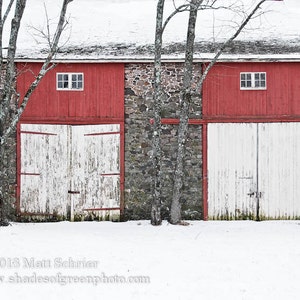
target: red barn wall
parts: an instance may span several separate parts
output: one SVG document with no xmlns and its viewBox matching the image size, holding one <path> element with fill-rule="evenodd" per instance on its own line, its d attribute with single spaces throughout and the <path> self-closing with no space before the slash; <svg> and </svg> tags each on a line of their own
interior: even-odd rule
<svg viewBox="0 0 300 300">
<path fill-rule="evenodd" d="M 62 63 L 57 65 L 54 69 L 48 72 L 34 92 L 22 116 L 21 121 L 38 121 L 69 122 L 89 122 L 89 120 L 105 122 L 114 121 L 124 121 L 124 64 L 80 63 Z M 68 73 L 77 72 L 84 72 L 84 91 L 56 91 L 56 72 Z M 41 67 L 41 63 L 18 63 L 17 66 L 19 74 L 17 82 L 18 91 L 22 97 Z"/>
<path fill-rule="evenodd" d="M 203 86 L 203 116 L 206 117 L 261 117 L 280 117 L 284 116 L 289 117 L 300 116 L 300 71 L 299 64 L 295 63 L 281 63 L 277 62 L 271 63 L 217 63 L 211 70 Z M 267 80 L 267 90 L 240 90 L 240 72 L 266 72 Z"/>
</svg>

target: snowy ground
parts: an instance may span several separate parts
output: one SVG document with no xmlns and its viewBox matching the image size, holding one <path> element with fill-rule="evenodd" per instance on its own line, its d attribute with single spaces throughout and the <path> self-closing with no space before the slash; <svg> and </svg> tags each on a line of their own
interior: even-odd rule
<svg viewBox="0 0 300 300">
<path fill-rule="evenodd" d="M 191 222 L 191 226 L 173 226 L 166 223 L 158 227 L 151 226 L 148 221 L 134 221 L 123 223 L 102 222 L 23 224 L 16 223 L 8 227 L 0 227 L 0 289 L 1 299 L 17 300 L 38 299 L 158 299 L 265 299 L 300 299 L 300 221 L 238 222 Z"/>
</svg>

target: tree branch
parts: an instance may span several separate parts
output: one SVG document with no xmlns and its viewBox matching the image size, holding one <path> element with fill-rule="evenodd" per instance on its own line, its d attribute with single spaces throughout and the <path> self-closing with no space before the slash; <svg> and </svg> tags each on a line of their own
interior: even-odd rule
<svg viewBox="0 0 300 300">
<path fill-rule="evenodd" d="M 169 22 L 176 14 L 184 11 L 188 11 L 190 6 L 187 4 L 183 4 L 185 5 L 182 5 L 175 9 L 176 10 L 172 12 L 167 18 L 163 24 L 162 28 L 162 32 L 164 32 L 165 28 Z"/>
<path fill-rule="evenodd" d="M 26 4 L 26 0 L 16 0 L 16 7 L 14 16 L 11 22 L 11 28 L 9 42 L 7 55 L 6 70 L 6 74 L 4 84 L 4 88 L 2 96 L 1 94 L 1 98 L 0 123 L 2 124 L 7 116 L 9 108 L 9 104 L 13 93 L 12 85 L 13 86 L 15 82 L 15 57 L 18 34 L 23 14 Z M 3 138 L 2 141 L 3 143 Z"/>
<path fill-rule="evenodd" d="M 46 74 L 47 72 L 55 67 L 55 64 L 52 64 L 51 62 L 57 52 L 59 40 L 62 33 L 65 27 L 65 17 L 68 4 L 74 0 L 64 0 L 60 15 L 59 20 L 53 39 L 50 44 L 49 53 L 42 66 L 35 80 L 31 84 L 21 101 L 20 105 L 16 113 L 13 117 L 10 125 L 3 134 L 1 141 L 1 144 L 4 144 L 5 141 L 15 127 L 25 109 L 28 102 L 32 94 L 39 84 L 42 79 Z M 23 1 L 25 0 L 20 0 Z"/>
<path fill-rule="evenodd" d="M 2 14 L 3 8 L 2 10 L 3 2 L 2 0 L 0 2 L 0 75 L 3 69 L 3 46 L 2 42 L 3 38 L 3 30 L 5 23 L 6 20 L 13 4 L 15 0 L 10 0 L 10 1 L 4 14 L 2 19 Z"/>
<path fill-rule="evenodd" d="M 227 40 L 219 49 L 213 59 L 208 65 L 202 75 L 196 87 L 196 91 L 202 88 L 203 83 L 207 76 L 209 71 L 214 65 L 227 46 L 237 37 L 248 23 L 259 9 L 260 9 L 262 4 L 268 0 L 261 0 L 255 7 L 242 23 L 238 29 L 232 36 L 232 37 Z"/>
<path fill-rule="evenodd" d="M 15 0 L 10 0 L 9 5 L 8 5 L 2 20 L 2 25 L 4 25 L 7 18 L 11 10 L 11 8 Z"/>
</svg>

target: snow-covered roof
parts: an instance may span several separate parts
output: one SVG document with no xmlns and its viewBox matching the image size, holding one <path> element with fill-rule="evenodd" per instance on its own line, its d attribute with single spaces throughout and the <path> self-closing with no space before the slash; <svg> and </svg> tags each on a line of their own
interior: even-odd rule
<svg viewBox="0 0 300 300">
<path fill-rule="evenodd" d="M 73 0 L 69 5 L 67 14 L 69 19 L 69 25 L 62 38 L 62 47 L 56 58 L 60 60 L 101 60 L 120 61 L 153 60 L 153 49 L 157 0 Z M 259 15 L 251 21 L 235 42 L 228 46 L 222 57 L 224 59 L 247 59 L 300 60 L 300 20 L 299 16 L 300 6 L 300 0 L 273 1 L 269 0 L 264 3 Z M 54 28 L 60 12 L 61 0 L 27 0 L 27 5 L 23 19 L 18 42 L 17 56 L 22 59 L 39 59 L 45 56 L 47 45 L 46 40 L 41 37 L 40 31 L 47 29 L 46 10 L 49 20 L 50 28 Z M 218 9 L 200 11 L 198 15 L 196 35 L 196 45 L 195 58 L 201 60 L 210 59 L 215 51 L 222 42 L 231 36 L 244 15 L 234 13 L 228 10 Z M 163 39 L 164 43 L 164 59 L 179 60 L 183 58 L 187 24 L 188 12 L 177 14 L 166 27 Z M 245 5 L 245 9 L 249 10 L 259 0 L 218 0 L 221 5 L 236 4 Z M 174 10 L 174 4 L 179 5 L 185 0 L 166 0 L 165 9 L 165 18 Z"/>
</svg>

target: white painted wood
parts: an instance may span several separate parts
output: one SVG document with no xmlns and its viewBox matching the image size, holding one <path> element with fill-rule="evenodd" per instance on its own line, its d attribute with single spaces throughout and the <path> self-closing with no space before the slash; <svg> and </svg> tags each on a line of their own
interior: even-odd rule
<svg viewBox="0 0 300 300">
<path fill-rule="evenodd" d="M 260 139 L 259 148 L 259 173 L 259 189 L 262 194 L 260 201 L 260 217 L 270 219 L 275 218 L 277 219 L 300 218 L 300 123 L 272 123 L 270 124 L 259 124 L 259 135 Z"/>
<path fill-rule="evenodd" d="M 224 124 L 208 124 L 208 217 L 214 219 L 237 219 L 245 217 L 253 218 L 256 208 L 256 202 L 253 194 L 256 190 L 256 131 L 257 129 L 256 124 L 239 124 L 228 123 Z"/>
<path fill-rule="evenodd" d="M 259 219 L 290 219 L 300 218 L 300 123 L 261 123 L 259 124 L 209 124 L 208 129 L 208 210 L 209 218 L 239 218 L 239 214 L 243 216 L 252 215 L 256 217 L 257 201 L 259 205 Z M 256 193 L 250 198 L 247 194 L 252 192 Z"/>
<path fill-rule="evenodd" d="M 60 125 L 51 125 L 21 124 L 21 156 L 21 176 L 20 199 L 20 206 L 21 212 L 48 214 L 56 213 L 66 215 L 67 209 L 67 200 L 68 196 L 66 192 L 68 188 L 68 184 L 67 180 L 68 174 L 68 150 L 66 142 L 68 134 L 67 127 Z"/>
<path fill-rule="evenodd" d="M 114 208 L 120 207 L 120 133 L 120 126 L 116 124 L 110 125 L 100 125 L 74 126 L 72 129 L 72 151 L 71 155 L 72 173 L 72 190 L 81 192 L 79 194 L 73 194 L 74 202 L 74 214 L 80 214 L 85 209 Z"/>
<path fill-rule="evenodd" d="M 20 204 L 21 212 L 26 213 L 49 214 L 55 213 L 66 217 L 69 212 L 72 218 L 77 215 L 84 216 L 89 213 L 84 209 L 115 208 L 120 208 L 120 125 L 116 124 L 108 125 L 92 125 L 80 126 L 21 124 L 21 175 Z M 99 212 L 98 215 L 111 215 L 119 214 L 120 210 L 111 212 Z"/>
</svg>

